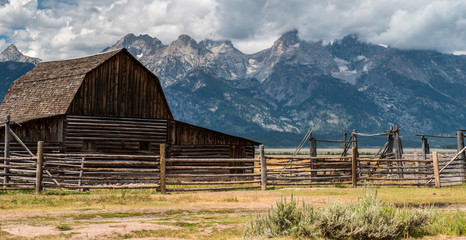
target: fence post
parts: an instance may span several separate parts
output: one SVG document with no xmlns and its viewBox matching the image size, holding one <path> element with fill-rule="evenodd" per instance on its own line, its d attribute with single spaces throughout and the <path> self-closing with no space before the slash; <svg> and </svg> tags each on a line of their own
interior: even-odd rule
<svg viewBox="0 0 466 240">
<path fill-rule="evenodd" d="M 82 185 L 83 170 L 84 166 L 85 157 L 82 157 L 81 160 L 80 170 L 79 173 L 78 186 L 81 187 Z M 85 190 L 82 188 L 80 188 L 79 191 L 82 192 Z"/>
<path fill-rule="evenodd" d="M 358 148 L 357 134 L 357 130 L 355 129 L 353 129 L 352 136 L 351 135 L 352 144 L 353 148 L 356 148 L 356 157 L 359 157 Z"/>
<path fill-rule="evenodd" d="M 345 149 L 347 145 L 346 146 L 347 140 L 347 134 L 346 130 L 344 130 L 343 137 L 343 149 Z"/>
<path fill-rule="evenodd" d="M 399 134 L 399 130 L 398 126 L 394 125 L 391 128 L 391 130 L 394 134 L 394 153 L 395 159 L 402 159 L 402 156 L 403 152 L 401 138 Z M 403 175 L 404 170 L 403 169 L 403 165 L 404 165 L 402 161 L 398 161 L 397 164 L 398 167 L 400 167 L 399 172 L 401 178 L 404 178 L 404 173 Z"/>
<path fill-rule="evenodd" d="M 437 151 L 433 151 L 432 154 L 433 165 L 434 175 L 435 183 L 435 187 L 440 188 L 441 186 L 441 184 L 439 170 L 438 156 L 438 152 Z"/>
<path fill-rule="evenodd" d="M 37 146 L 37 153 L 36 172 L 36 173 L 35 193 L 39 195 L 42 191 L 43 185 L 42 187 L 42 182 L 43 174 L 42 176 L 43 170 L 43 141 L 38 141 Z"/>
<path fill-rule="evenodd" d="M 422 159 L 425 160 L 427 159 L 427 154 L 429 154 L 430 150 L 429 148 L 428 139 L 423 136 L 421 136 L 422 148 Z"/>
<path fill-rule="evenodd" d="M 415 164 L 415 178 L 420 178 L 421 176 L 419 174 L 419 161 L 416 161 Z M 416 160 L 419 160 L 419 156 L 417 152 L 414 152 L 413 158 Z M 419 180 L 417 180 L 415 181 L 416 185 L 419 185 Z"/>
<path fill-rule="evenodd" d="M 9 159 L 10 155 L 10 115 L 7 115 L 6 118 L 5 124 L 4 143 L 4 157 Z M 4 177 L 3 181 L 4 187 L 7 187 L 9 180 L 9 175 L 8 177 L 9 170 L 10 169 L 5 166 L 9 165 L 9 160 L 5 159 L 4 162 L 5 167 L 4 170 Z"/>
<path fill-rule="evenodd" d="M 259 147 L 260 155 L 261 173 L 261 190 L 263 191 L 267 190 L 267 165 L 265 155 L 264 145 L 260 145 Z"/>
<path fill-rule="evenodd" d="M 165 194 L 166 192 L 166 158 L 165 154 L 166 144 L 160 144 L 160 190 L 162 194 Z"/>
<path fill-rule="evenodd" d="M 458 156 L 458 158 L 460 161 L 461 162 L 460 167 L 461 168 L 460 173 L 463 178 L 463 183 L 465 179 L 466 180 L 465 170 L 466 162 L 466 155 L 464 152 Z M 465 145 L 464 143 L 464 139 L 463 130 L 459 130 L 457 133 L 457 146 L 458 152 L 462 150 L 463 149 Z"/>
<path fill-rule="evenodd" d="M 309 138 L 310 148 L 310 158 L 317 157 L 317 147 L 316 138 L 312 136 L 312 132 Z M 317 177 L 317 172 L 312 171 L 311 173 L 311 177 Z M 313 170 L 317 169 L 317 166 L 313 165 L 311 165 L 311 170 Z M 316 161 L 315 159 L 311 159 L 311 163 L 315 163 Z"/>
<path fill-rule="evenodd" d="M 316 138 L 312 136 L 312 132 L 309 139 L 310 145 L 310 157 L 316 157 L 317 155 L 317 149 Z"/>
<path fill-rule="evenodd" d="M 353 188 L 357 187 L 357 154 L 357 148 L 353 146 L 352 149 L 352 186 Z"/>
</svg>

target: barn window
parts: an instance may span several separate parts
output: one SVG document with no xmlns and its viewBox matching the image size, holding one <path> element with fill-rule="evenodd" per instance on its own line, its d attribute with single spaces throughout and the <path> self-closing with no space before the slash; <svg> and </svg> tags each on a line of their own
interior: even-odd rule
<svg viewBox="0 0 466 240">
<path fill-rule="evenodd" d="M 150 142 L 146 141 L 141 141 L 140 144 L 140 151 L 145 151 L 149 152 L 151 150 L 150 147 Z"/>
</svg>

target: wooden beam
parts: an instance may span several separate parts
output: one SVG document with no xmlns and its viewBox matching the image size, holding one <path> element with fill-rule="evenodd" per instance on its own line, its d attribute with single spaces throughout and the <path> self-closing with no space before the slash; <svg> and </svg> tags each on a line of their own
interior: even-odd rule
<svg viewBox="0 0 466 240">
<path fill-rule="evenodd" d="M 165 194 L 166 192 L 166 161 L 165 154 L 166 144 L 160 144 L 160 185 L 160 190 L 162 194 Z"/>
<path fill-rule="evenodd" d="M 261 172 L 261 190 L 263 191 L 267 190 L 267 164 L 265 156 L 264 144 L 259 146 L 260 152 Z"/>
<path fill-rule="evenodd" d="M 352 186 L 353 188 L 357 187 L 357 175 L 357 148 L 353 146 L 352 151 Z"/>
<path fill-rule="evenodd" d="M 356 129 L 353 129 L 352 136 L 352 145 L 354 149 L 355 147 L 356 151 L 356 157 L 359 157 L 358 148 L 357 136 L 358 134 Z"/>
<path fill-rule="evenodd" d="M 36 173 L 36 177 L 35 192 L 36 194 L 40 194 L 42 191 L 43 168 L 43 141 L 38 141 L 37 146 L 37 154 Z"/>
<path fill-rule="evenodd" d="M 435 151 L 432 153 L 433 159 L 433 167 L 434 171 L 435 187 L 440 188 L 441 186 L 440 178 L 440 174 L 438 162 L 438 153 L 439 152 Z"/>
</svg>

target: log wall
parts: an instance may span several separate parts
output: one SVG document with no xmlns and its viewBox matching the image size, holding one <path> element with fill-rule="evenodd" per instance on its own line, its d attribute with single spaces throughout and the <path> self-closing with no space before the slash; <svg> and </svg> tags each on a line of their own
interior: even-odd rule
<svg viewBox="0 0 466 240">
<path fill-rule="evenodd" d="M 116 118 L 104 117 L 97 117 L 75 116 L 66 116 L 64 136 L 66 152 L 96 152 L 107 153 L 158 154 L 159 150 L 159 145 L 166 142 L 167 136 L 167 120 L 149 119 Z"/>
<path fill-rule="evenodd" d="M 102 153 L 151 155 L 159 153 L 159 144 L 167 143 L 167 156 L 171 157 L 206 158 L 253 158 L 255 143 L 249 140 L 233 136 L 173 120 L 111 117 L 72 115 L 64 115 L 51 118 L 39 119 L 24 123 L 20 126 L 14 124 L 12 128 L 32 152 L 36 151 L 37 141 L 44 141 L 44 152 L 49 153 L 82 153 Z M 27 151 L 18 143 L 12 139 L 11 144 L 11 152 L 27 155 Z M 0 146 L 2 152 L 4 145 Z M 0 131 L 3 136 L 5 131 Z"/>
</svg>

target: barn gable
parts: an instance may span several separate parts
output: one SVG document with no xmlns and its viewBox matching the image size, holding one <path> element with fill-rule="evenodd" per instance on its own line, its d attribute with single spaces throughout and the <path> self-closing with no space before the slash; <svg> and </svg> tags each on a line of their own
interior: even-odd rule
<svg viewBox="0 0 466 240">
<path fill-rule="evenodd" d="M 0 108 L 0 116 L 10 115 L 13 121 L 20 123 L 32 120 L 66 114 L 91 115 L 122 117 L 127 117 L 173 119 L 158 78 L 138 61 L 125 49 L 119 50 L 83 58 L 39 63 L 35 68 L 14 82 L 8 91 Z"/>
</svg>

